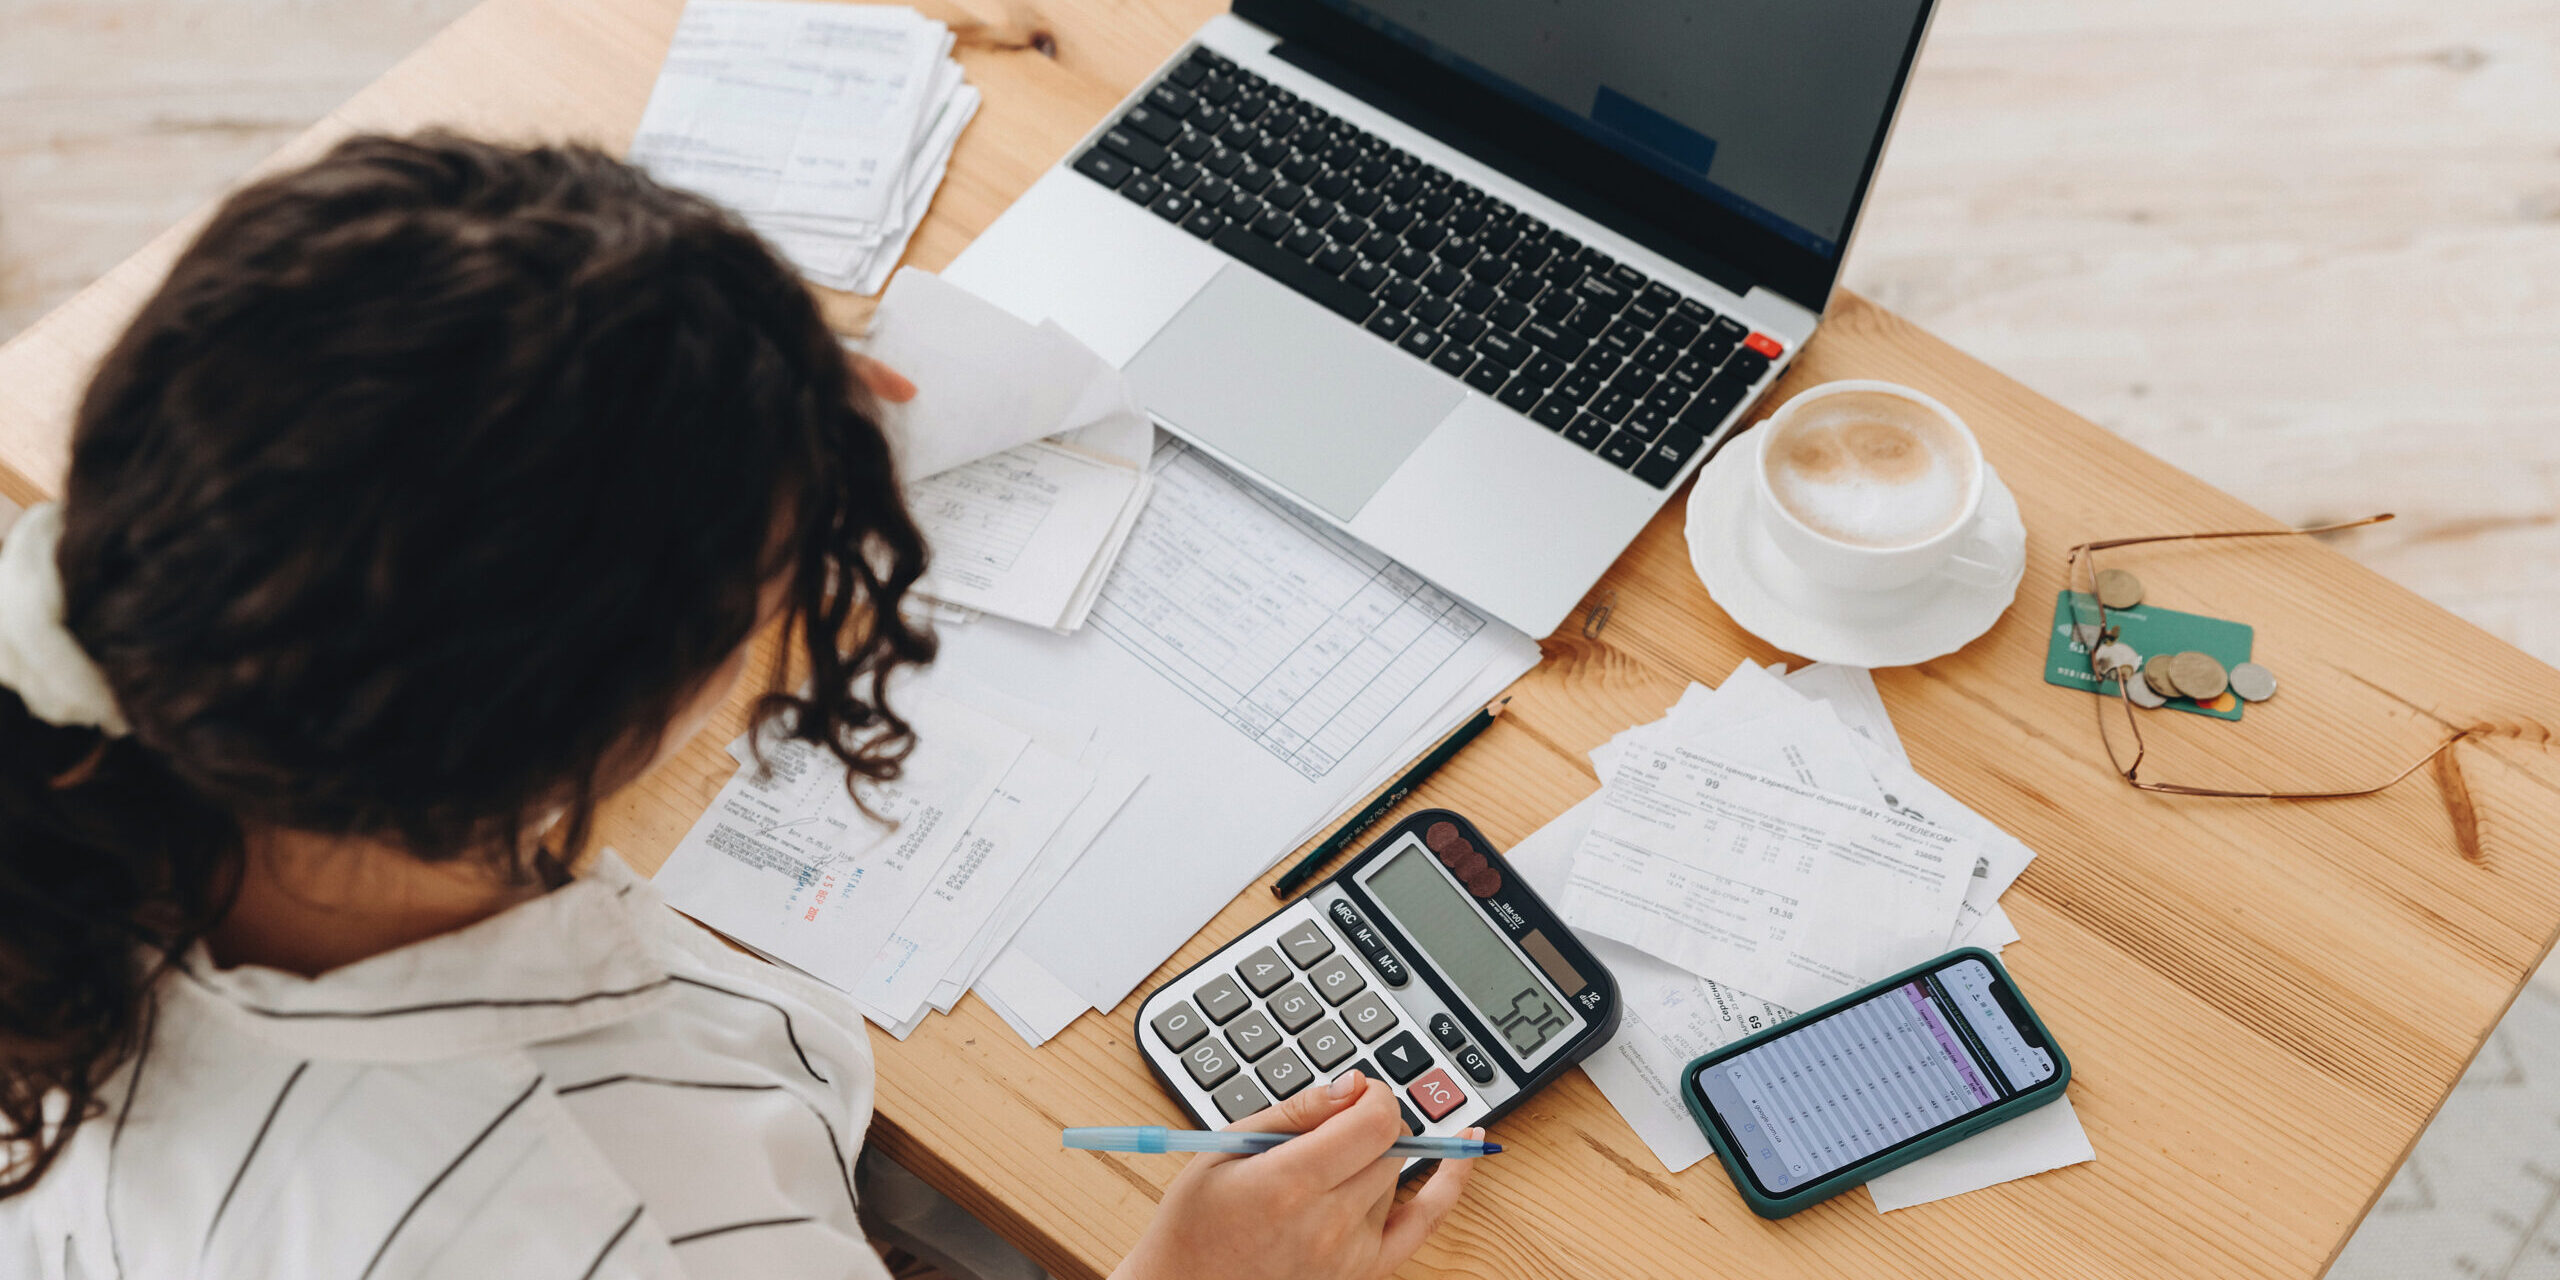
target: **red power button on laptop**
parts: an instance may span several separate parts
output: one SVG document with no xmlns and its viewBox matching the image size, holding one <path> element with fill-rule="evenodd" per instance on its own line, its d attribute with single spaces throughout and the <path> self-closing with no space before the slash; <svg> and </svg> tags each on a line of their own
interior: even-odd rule
<svg viewBox="0 0 2560 1280">
<path fill-rule="evenodd" d="M 1765 357 L 1775 360 L 1785 349 L 1780 342 L 1764 333 L 1754 332 L 1744 340 L 1744 345 Z"/>
</svg>

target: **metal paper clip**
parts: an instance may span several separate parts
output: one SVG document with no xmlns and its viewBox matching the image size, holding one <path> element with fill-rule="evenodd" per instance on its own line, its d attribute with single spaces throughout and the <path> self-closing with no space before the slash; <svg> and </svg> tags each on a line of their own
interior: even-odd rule
<svg viewBox="0 0 2560 1280">
<path fill-rule="evenodd" d="M 1613 615 L 1618 593 L 1613 588 L 1604 592 L 1597 603 L 1587 612 L 1581 631 L 1583 638 L 1597 640 Z"/>
</svg>

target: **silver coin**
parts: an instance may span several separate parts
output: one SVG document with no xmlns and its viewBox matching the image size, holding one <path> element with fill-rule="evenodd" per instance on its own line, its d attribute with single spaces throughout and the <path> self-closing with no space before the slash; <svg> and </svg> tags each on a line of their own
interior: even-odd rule
<svg viewBox="0 0 2560 1280">
<path fill-rule="evenodd" d="M 2230 689 L 2237 696 L 2246 702 L 2262 702 L 2272 698 L 2277 693 L 2277 679 L 2271 670 L 2255 662 L 2245 662 L 2230 669 L 2228 676 Z"/>
<path fill-rule="evenodd" d="M 2147 709 L 2157 709 L 2165 706 L 2168 700 L 2160 694 L 2145 680 L 2136 679 L 2124 682 L 2125 695 L 2137 706 Z"/>
<path fill-rule="evenodd" d="M 2094 654 L 2097 671 L 2111 675 L 2120 671 L 2140 668 L 2143 661 L 2142 656 L 2130 646 L 2120 642 L 2102 645 Z"/>
</svg>

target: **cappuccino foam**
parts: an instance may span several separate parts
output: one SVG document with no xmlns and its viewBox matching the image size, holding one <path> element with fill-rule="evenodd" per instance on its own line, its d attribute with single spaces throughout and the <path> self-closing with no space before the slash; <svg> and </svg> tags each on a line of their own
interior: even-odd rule
<svg viewBox="0 0 2560 1280">
<path fill-rule="evenodd" d="M 1783 508 L 1813 531 L 1842 543 L 1890 549 L 1924 542 L 1944 532 L 1962 516 L 1972 496 L 1971 454 L 1955 430 L 1921 405 L 1878 392 L 1858 391 L 1822 398 L 1780 424 L 1763 458 L 1771 491 Z"/>
</svg>

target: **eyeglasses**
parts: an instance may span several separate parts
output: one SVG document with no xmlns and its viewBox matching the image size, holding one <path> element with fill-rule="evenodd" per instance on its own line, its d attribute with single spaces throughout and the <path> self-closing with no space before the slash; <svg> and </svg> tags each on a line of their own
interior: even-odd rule
<svg viewBox="0 0 2560 1280">
<path fill-rule="evenodd" d="M 2143 710 L 2131 697 L 2129 683 L 2143 677 L 2134 665 L 2103 667 L 2102 651 L 2115 640 L 2116 632 L 2097 590 L 2098 552 L 2168 542 L 2295 537 L 2329 533 L 2381 523 L 2395 518 L 2388 513 L 2351 521 L 2294 529 L 2228 531 L 2134 537 L 2080 543 L 2068 551 L 2074 637 L 2086 641 L 2092 673 L 2102 685 L 2111 679 L 2117 686 L 2115 696 L 2095 698 L 2100 738 L 2114 769 L 2127 784 L 2142 791 L 2198 797 L 2264 799 L 2331 799 L 2371 795 L 2394 786 L 2438 758 L 2469 731 L 2457 730 L 2399 772 L 2371 785 L 2329 789 L 2293 790 L 2240 790 L 2147 780 L 2140 775 L 2148 751 L 2141 729 Z M 2119 738 L 2130 738 L 2130 758 L 2120 745 Z"/>
</svg>

